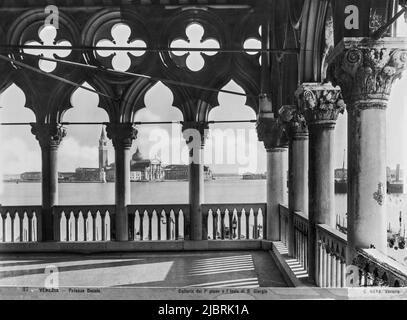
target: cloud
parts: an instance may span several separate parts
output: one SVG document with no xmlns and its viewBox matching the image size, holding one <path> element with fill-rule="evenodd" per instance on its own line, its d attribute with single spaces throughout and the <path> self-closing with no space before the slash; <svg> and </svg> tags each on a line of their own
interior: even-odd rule
<svg viewBox="0 0 407 320">
<path fill-rule="evenodd" d="M 76 168 L 81 167 L 87 167 L 98 168 L 98 146 L 92 147 L 82 145 L 75 139 L 71 137 L 66 137 L 61 144 L 58 154 L 58 167 L 59 171 L 66 171 L 73 172 Z"/>
<path fill-rule="evenodd" d="M 6 174 L 17 174 L 26 171 L 41 171 L 41 156 L 40 149 L 39 145 L 36 151 L 30 148 L 26 140 L 19 138 L 8 137 L 7 139 L 1 139 L 0 150 L 0 167 L 1 173 Z"/>
</svg>

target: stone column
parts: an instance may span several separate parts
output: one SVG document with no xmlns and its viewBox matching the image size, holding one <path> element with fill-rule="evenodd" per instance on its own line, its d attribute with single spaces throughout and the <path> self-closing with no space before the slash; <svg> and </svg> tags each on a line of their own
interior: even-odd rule
<svg viewBox="0 0 407 320">
<path fill-rule="evenodd" d="M 287 179 L 287 173 L 288 167 L 287 154 L 288 138 L 284 126 L 278 118 L 275 118 L 273 113 L 260 113 L 257 122 L 257 129 L 259 140 L 264 143 L 267 153 L 267 209 L 266 226 L 265 239 L 271 241 L 280 241 L 280 221 L 279 208 L 280 204 L 288 204 Z"/>
<path fill-rule="evenodd" d="M 42 205 L 41 228 L 41 236 L 39 240 L 46 241 L 59 240 L 59 219 L 54 219 L 52 210 L 54 205 L 58 205 L 58 175 L 57 156 L 59 146 L 62 140 L 66 135 L 66 129 L 59 124 L 55 123 L 49 124 L 32 124 L 32 131 L 39 143 L 41 148 L 42 162 Z"/>
<path fill-rule="evenodd" d="M 407 68 L 407 43 L 405 39 L 388 38 L 375 41 L 370 39 L 360 38 L 345 38 L 335 49 L 329 58 L 328 78 L 341 87 L 348 108 L 348 242 L 347 263 L 351 264 L 358 248 L 368 248 L 372 246 L 385 253 L 387 248 L 386 218 L 386 112 L 388 101 L 394 81 L 401 77 L 402 72 Z"/>
<path fill-rule="evenodd" d="M 190 240 L 196 241 L 207 240 L 207 221 L 203 221 L 202 206 L 204 202 L 204 146 L 208 131 L 208 125 L 204 122 L 192 122 L 183 124 L 183 135 L 186 140 L 190 152 L 189 157 L 189 193 L 190 215 Z"/>
<path fill-rule="evenodd" d="M 288 226 L 289 230 L 288 247 L 289 255 L 293 257 L 295 248 L 294 239 L 294 225 L 293 212 L 301 212 L 308 216 L 308 130 L 305 119 L 296 106 L 283 106 L 280 110 L 280 117 L 286 126 L 289 138 L 289 191 L 288 200 L 290 213 Z"/>
<path fill-rule="evenodd" d="M 300 105 L 300 109 L 307 122 L 309 130 L 309 234 L 308 238 L 309 242 L 309 260 L 308 271 L 309 275 L 312 280 L 316 280 L 316 260 L 317 256 L 316 229 L 316 224 L 325 224 L 335 228 L 335 204 L 334 181 L 334 129 L 339 113 L 343 113 L 345 109 L 345 104 L 341 97 L 341 92 L 339 87 L 334 87 L 329 83 L 325 84 L 313 83 L 304 83 L 299 88 L 296 93 Z"/>
<path fill-rule="evenodd" d="M 115 168 L 116 172 L 115 191 L 115 202 L 116 206 L 115 223 L 115 241 L 129 241 L 129 233 L 128 214 L 127 207 L 131 202 L 130 166 L 130 150 L 133 142 L 137 137 L 137 130 L 134 124 L 128 123 L 111 123 L 107 125 L 107 137 L 112 140 L 115 151 Z"/>
</svg>

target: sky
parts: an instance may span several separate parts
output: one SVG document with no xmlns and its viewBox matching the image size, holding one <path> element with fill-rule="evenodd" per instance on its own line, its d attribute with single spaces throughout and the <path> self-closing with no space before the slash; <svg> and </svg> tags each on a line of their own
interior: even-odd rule
<svg viewBox="0 0 407 320">
<path fill-rule="evenodd" d="M 211 125 L 211 135 L 206 144 L 206 162 L 215 173 L 223 173 L 266 172 L 266 154 L 263 144 L 258 142 L 254 124 L 221 124 Z M 41 171 L 40 147 L 31 132 L 29 126 L 2 126 L 0 130 L 0 168 L 2 174 L 17 174 L 28 171 Z M 164 164 L 187 162 L 187 148 L 181 134 L 180 125 L 145 125 L 138 128 L 138 139 L 133 143 L 132 152 L 139 148 L 145 158 L 160 158 Z M 98 167 L 98 142 L 102 126 L 96 126 L 67 126 L 68 134 L 60 146 L 58 158 L 59 172 L 72 172 L 78 167 Z M 407 86 L 407 74 L 394 85 L 387 114 L 387 164 L 394 168 L 399 162 L 403 168 L 407 168 L 407 151 L 404 145 L 407 140 L 407 117 L 405 109 L 407 105 L 407 96 L 404 91 Z M 140 110 L 136 115 L 135 121 L 182 121 L 182 115 L 178 109 L 172 106 L 173 98 L 171 91 L 159 81 L 146 95 L 145 100 L 147 108 Z M 104 122 L 109 120 L 105 111 L 97 107 L 99 99 L 97 94 L 79 88 L 71 98 L 72 108 L 65 113 L 63 121 L 74 122 Z M 25 95 L 15 84 L 0 95 L 0 122 L 35 122 L 35 117 L 31 110 L 25 108 Z M 219 93 L 220 105 L 212 110 L 208 120 L 256 120 L 255 112 L 245 104 L 246 98 L 241 96 Z M 339 116 L 335 131 L 335 168 L 342 167 L 343 156 L 347 141 L 347 113 Z M 197 52 L 188 61 L 192 69 L 198 70 L 202 65 L 202 59 Z M 223 88 L 232 91 L 245 92 L 235 82 L 231 81 Z M 407 36 L 407 25 L 403 20 L 399 20 L 400 34 Z M 126 69 L 126 56 L 116 60 L 118 69 Z M 114 149 L 109 141 L 109 161 L 114 162 Z M 199 28 L 195 28 L 195 34 L 201 34 Z M 216 47 L 216 42 L 207 45 Z M 221 144 L 223 134 L 226 137 Z"/>
</svg>

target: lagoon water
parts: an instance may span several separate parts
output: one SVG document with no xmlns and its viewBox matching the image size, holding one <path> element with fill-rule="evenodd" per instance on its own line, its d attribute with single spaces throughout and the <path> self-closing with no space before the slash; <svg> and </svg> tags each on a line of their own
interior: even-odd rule
<svg viewBox="0 0 407 320">
<path fill-rule="evenodd" d="M 266 180 L 228 180 L 219 180 L 205 181 L 205 203 L 266 203 Z M 135 182 L 131 184 L 131 204 L 179 204 L 188 203 L 188 181 L 166 181 L 145 183 L 141 182 Z M 59 205 L 103 204 L 107 205 L 114 204 L 114 183 L 59 183 Z M 0 205 L 41 205 L 41 183 L 4 183 L 0 197 Z M 407 219 L 407 194 L 398 195 L 392 194 L 387 197 L 388 221 L 394 229 L 398 228 L 400 211 L 402 212 L 403 224 Z M 336 212 L 343 217 L 347 211 L 346 195 L 336 194 L 335 199 Z"/>
<path fill-rule="evenodd" d="M 205 182 L 205 203 L 266 203 L 266 180 L 214 180 Z M 131 184 L 131 204 L 179 204 L 188 203 L 188 181 L 167 182 L 152 182 L 148 183 L 136 182 Z M 60 183 L 59 188 L 59 204 L 63 205 L 100 204 L 114 204 L 114 193 L 115 187 L 114 183 Z M 4 183 L 0 195 L 0 205 L 41 205 L 41 183 Z M 397 195 L 388 195 L 387 201 L 388 215 L 388 221 L 394 231 L 398 231 L 399 225 L 399 215 L 402 211 L 403 224 L 407 219 L 407 194 Z M 343 217 L 347 211 L 347 195 L 336 194 L 335 199 L 336 213 Z M 405 250 L 399 251 L 397 255 L 401 254 L 404 260 Z"/>
</svg>

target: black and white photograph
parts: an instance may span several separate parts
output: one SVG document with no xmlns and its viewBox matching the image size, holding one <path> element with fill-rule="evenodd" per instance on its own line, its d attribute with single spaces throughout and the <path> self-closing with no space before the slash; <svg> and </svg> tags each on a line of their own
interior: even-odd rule
<svg viewBox="0 0 407 320">
<path fill-rule="evenodd" d="M 407 72 L 407 0 L 0 0 L 0 300 L 107 300 L 160 301 L 146 312 L 155 319 L 182 319 L 221 316 L 225 318 L 258 318 L 255 308 L 247 301 L 284 300 L 407 300 L 407 259 L 406 236 L 407 210 Z"/>
</svg>

